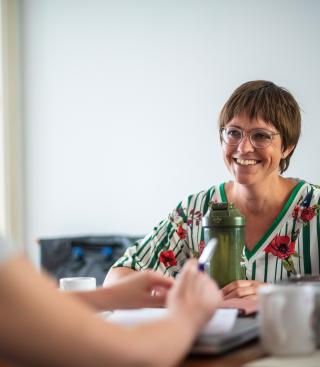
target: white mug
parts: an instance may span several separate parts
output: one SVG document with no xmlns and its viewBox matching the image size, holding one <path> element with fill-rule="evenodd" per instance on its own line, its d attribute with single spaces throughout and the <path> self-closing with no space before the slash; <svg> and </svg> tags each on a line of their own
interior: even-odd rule
<svg viewBox="0 0 320 367">
<path fill-rule="evenodd" d="M 316 344 L 319 349 L 320 347 L 320 288 L 318 285 L 315 291 L 315 314 L 314 325 L 316 337 Z"/>
<path fill-rule="evenodd" d="M 303 285 L 308 285 L 312 287 L 314 291 L 314 314 L 313 323 L 315 334 L 317 347 L 320 348 L 320 281 L 310 281 L 309 282 L 307 278 L 302 282 L 296 284 L 300 286 Z"/>
<path fill-rule="evenodd" d="M 314 322 L 314 288 L 308 285 L 299 286 L 295 285 L 280 284 L 278 285 L 270 285 L 262 287 L 258 290 L 260 317 L 260 330 L 262 343 L 266 351 L 274 355 L 287 355 L 285 356 L 304 354 L 313 352 L 316 347 L 315 343 Z"/>
<path fill-rule="evenodd" d="M 96 278 L 92 277 L 71 277 L 69 278 L 61 278 L 59 282 L 60 284 L 60 290 L 67 291 L 83 291 L 92 290 L 96 289 Z"/>
</svg>

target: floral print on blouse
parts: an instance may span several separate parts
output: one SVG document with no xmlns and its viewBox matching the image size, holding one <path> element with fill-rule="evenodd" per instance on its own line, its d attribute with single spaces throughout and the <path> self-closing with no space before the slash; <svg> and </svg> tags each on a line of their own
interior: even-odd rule
<svg viewBox="0 0 320 367">
<path fill-rule="evenodd" d="M 242 262 L 246 268 L 246 277 L 250 279 L 273 283 L 289 277 L 296 273 L 302 275 L 306 274 L 319 275 L 320 251 L 320 186 L 312 185 L 299 179 L 288 200 L 268 230 L 256 244 L 252 250 L 244 249 Z M 152 269 L 170 276 L 176 276 L 189 258 L 195 256 L 199 256 L 205 245 L 201 220 L 212 202 L 226 202 L 227 199 L 223 183 L 189 196 L 178 204 L 165 220 L 161 221 L 145 238 L 135 243 L 132 247 L 128 248 L 123 256 L 115 263 L 112 267 L 129 267 L 136 270 Z"/>
</svg>

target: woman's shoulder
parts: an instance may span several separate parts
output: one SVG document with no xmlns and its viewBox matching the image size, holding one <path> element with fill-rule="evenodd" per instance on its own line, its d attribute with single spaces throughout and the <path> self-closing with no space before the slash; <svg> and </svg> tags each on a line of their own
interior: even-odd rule
<svg viewBox="0 0 320 367">
<path fill-rule="evenodd" d="M 320 185 L 308 182 L 303 180 L 299 180 L 297 184 L 295 189 L 296 193 L 296 200 L 298 200 L 298 205 L 302 205 L 302 207 L 307 208 L 312 208 L 317 209 L 317 212 L 319 212 L 320 205 Z"/>
<path fill-rule="evenodd" d="M 313 189 L 316 193 L 319 193 L 320 191 L 320 185 L 319 184 L 309 183 L 308 183 Z"/>
<path fill-rule="evenodd" d="M 310 192 L 311 198 L 311 205 L 316 205 L 318 209 L 320 208 L 319 203 L 320 205 L 320 185 L 311 183 L 306 183 L 309 189 L 308 191 Z M 319 209 L 318 212 L 319 214 Z"/>
<path fill-rule="evenodd" d="M 312 192 L 312 195 L 315 196 L 319 196 L 320 194 L 320 185 L 318 184 L 313 183 L 303 180 L 298 181 L 300 182 L 306 193 Z"/>
<path fill-rule="evenodd" d="M 187 196 L 185 200 L 188 200 L 189 202 L 193 200 L 197 200 L 202 199 L 206 197 L 210 199 L 211 200 L 221 192 L 221 190 L 224 190 L 224 183 L 220 183 L 222 184 L 213 185 L 210 187 L 206 189 L 200 190 L 202 191 L 195 192 Z"/>
<path fill-rule="evenodd" d="M 293 178 L 289 177 L 291 178 L 286 178 L 286 180 L 290 180 L 293 184 L 294 182 L 294 188 L 297 188 L 301 190 L 301 191 L 305 191 L 307 193 L 311 191 L 315 194 L 315 195 L 320 193 L 320 184 L 315 184 L 299 178 Z"/>
<path fill-rule="evenodd" d="M 224 184 L 214 185 L 206 189 L 190 194 L 185 199 L 180 202 L 179 207 L 183 208 L 187 212 L 200 212 L 205 213 L 208 208 L 210 203 L 213 202 L 223 201 L 221 197 L 223 196 L 222 193 L 224 189 Z"/>
</svg>

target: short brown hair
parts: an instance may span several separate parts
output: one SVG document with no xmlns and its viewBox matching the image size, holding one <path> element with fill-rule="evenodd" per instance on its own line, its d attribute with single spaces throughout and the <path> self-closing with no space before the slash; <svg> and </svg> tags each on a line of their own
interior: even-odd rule
<svg viewBox="0 0 320 367">
<path fill-rule="evenodd" d="M 250 81 L 243 84 L 234 91 L 223 107 L 219 119 L 219 126 L 220 130 L 226 126 L 234 116 L 241 114 L 245 114 L 251 119 L 261 118 L 266 122 L 274 126 L 279 132 L 281 137 L 283 151 L 291 146 L 295 146 L 288 156 L 280 161 L 279 168 L 281 174 L 288 168 L 290 160 L 300 136 L 301 128 L 301 120 L 300 107 L 290 92 L 283 88 L 278 86 L 271 82 L 262 80 Z"/>
</svg>

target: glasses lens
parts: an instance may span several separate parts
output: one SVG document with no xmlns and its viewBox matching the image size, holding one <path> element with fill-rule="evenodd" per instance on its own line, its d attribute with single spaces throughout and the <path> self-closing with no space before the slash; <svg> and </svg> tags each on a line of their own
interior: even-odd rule
<svg viewBox="0 0 320 367">
<path fill-rule="evenodd" d="M 257 148 L 264 148 L 270 145 L 272 141 L 272 134 L 271 134 L 266 131 L 262 130 L 256 130 L 251 132 L 250 137 L 251 143 Z"/>
<path fill-rule="evenodd" d="M 235 145 L 239 144 L 242 139 L 242 132 L 240 129 L 233 127 L 228 127 L 230 128 L 225 128 L 223 131 L 223 139 L 225 143 L 231 145 Z"/>
</svg>

